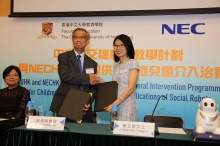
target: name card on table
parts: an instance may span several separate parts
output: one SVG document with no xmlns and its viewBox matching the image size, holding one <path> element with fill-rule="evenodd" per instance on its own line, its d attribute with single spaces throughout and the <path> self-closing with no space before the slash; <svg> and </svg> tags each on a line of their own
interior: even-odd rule
<svg viewBox="0 0 220 146">
<path fill-rule="evenodd" d="M 138 136 L 149 137 L 154 137 L 155 127 L 155 123 L 141 122 L 124 121 L 115 121 L 114 124 L 113 134 L 130 135 Z"/>
<path fill-rule="evenodd" d="M 64 128 L 66 117 L 55 117 L 39 116 L 29 116 L 28 125 L 27 123 L 27 128 L 34 129 L 41 129 L 58 130 L 64 130 Z"/>
</svg>

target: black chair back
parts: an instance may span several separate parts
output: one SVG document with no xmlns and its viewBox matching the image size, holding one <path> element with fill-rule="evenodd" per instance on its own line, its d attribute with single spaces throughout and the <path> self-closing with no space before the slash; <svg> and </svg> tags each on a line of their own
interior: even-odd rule
<svg viewBox="0 0 220 146">
<path fill-rule="evenodd" d="M 184 122 L 183 118 L 180 117 L 168 116 L 155 115 L 154 114 L 153 119 L 151 115 L 145 115 L 144 118 L 144 122 L 151 122 L 155 123 L 155 127 L 162 127 L 177 128 L 184 128 Z"/>
</svg>

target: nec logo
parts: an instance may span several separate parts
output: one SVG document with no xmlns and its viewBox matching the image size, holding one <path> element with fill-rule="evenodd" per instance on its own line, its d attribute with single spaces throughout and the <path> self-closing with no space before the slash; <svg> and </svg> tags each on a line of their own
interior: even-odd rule
<svg viewBox="0 0 220 146">
<path fill-rule="evenodd" d="M 205 32 L 199 31 L 196 30 L 198 29 L 196 28 L 201 27 L 205 25 L 205 23 L 197 23 L 193 24 L 173 24 L 173 26 L 170 26 L 166 24 L 162 24 L 162 34 L 164 34 L 166 30 L 169 34 L 181 34 L 179 35 L 194 34 L 201 35 L 205 34 Z"/>
</svg>

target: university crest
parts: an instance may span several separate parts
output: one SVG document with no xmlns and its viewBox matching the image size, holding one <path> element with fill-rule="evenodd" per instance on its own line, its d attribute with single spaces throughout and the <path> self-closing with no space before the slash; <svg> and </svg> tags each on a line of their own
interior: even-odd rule
<svg viewBox="0 0 220 146">
<path fill-rule="evenodd" d="M 42 33 L 45 35 L 50 35 L 52 33 L 53 27 L 53 23 L 48 22 L 44 22 L 43 24 L 42 22 Z"/>
<path fill-rule="evenodd" d="M 43 22 L 42 25 L 42 35 L 38 36 L 37 35 L 37 39 L 48 38 L 56 39 L 58 37 L 54 35 L 52 35 L 53 25 L 53 23 L 49 22 Z"/>
</svg>

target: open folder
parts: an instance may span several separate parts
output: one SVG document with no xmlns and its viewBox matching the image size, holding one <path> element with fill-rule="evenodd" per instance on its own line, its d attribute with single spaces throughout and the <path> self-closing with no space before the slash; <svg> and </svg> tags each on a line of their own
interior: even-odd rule
<svg viewBox="0 0 220 146">
<path fill-rule="evenodd" d="M 110 81 L 112 82 L 107 82 L 98 84 L 97 86 L 95 102 L 94 111 L 96 112 L 103 111 L 103 108 L 114 102 L 117 98 L 118 87 L 118 83 L 115 81 Z"/>
<path fill-rule="evenodd" d="M 89 93 L 87 92 L 82 91 L 74 88 L 70 88 L 67 92 L 62 103 L 58 112 L 58 116 L 63 116 L 67 118 L 68 119 L 75 121 L 81 121 L 83 117 L 84 113 L 83 109 L 85 106 L 85 104 L 88 104 L 91 98 Z"/>
</svg>

